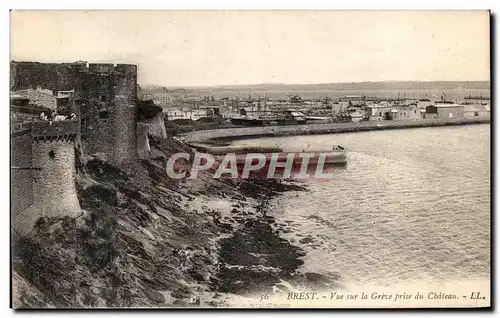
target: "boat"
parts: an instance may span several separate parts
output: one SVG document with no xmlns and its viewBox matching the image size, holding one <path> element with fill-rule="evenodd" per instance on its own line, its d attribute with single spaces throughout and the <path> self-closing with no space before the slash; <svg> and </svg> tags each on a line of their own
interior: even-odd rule
<svg viewBox="0 0 500 318">
<path fill-rule="evenodd" d="M 308 153 L 313 155 L 309 160 L 310 163 L 317 163 L 322 153 L 325 158 L 325 164 L 347 164 L 347 149 L 340 145 L 335 145 L 328 151 L 312 150 L 308 148 L 305 148 L 300 151 L 284 151 L 282 147 L 273 144 L 267 145 L 262 145 L 254 146 L 248 145 L 230 146 L 212 146 L 204 144 L 189 143 L 189 146 L 200 152 L 204 152 L 214 155 L 217 161 L 222 160 L 226 154 L 235 154 L 237 163 L 240 164 L 248 161 L 248 154 L 263 154 L 269 162 L 274 154 L 279 156 L 277 162 L 285 162 L 289 154 L 294 154 L 294 164 L 302 164 L 302 158 L 301 153 Z"/>
<path fill-rule="evenodd" d="M 214 170 L 219 169 L 221 164 L 227 167 L 235 160 L 239 176 L 243 173 L 245 166 L 251 167 L 260 166 L 259 168 L 250 172 L 249 178 L 267 176 L 273 159 L 278 163 L 285 164 L 290 156 L 292 161 L 290 178 L 294 178 L 305 173 L 311 176 L 320 171 L 324 172 L 331 170 L 335 166 L 347 164 L 347 150 L 341 146 L 334 146 L 330 151 L 318 151 L 304 150 L 300 152 L 293 152 L 285 151 L 278 147 L 262 147 L 264 146 L 250 147 L 247 146 L 241 147 L 229 146 L 231 147 L 214 147 L 208 150 L 215 158 Z M 272 174 L 274 178 L 283 176 L 285 169 L 282 165 L 278 165 Z M 262 159 L 265 159 L 265 164 L 261 163 Z M 303 159 L 307 156 L 308 160 Z M 235 159 L 232 158 L 234 153 Z"/>
<path fill-rule="evenodd" d="M 312 153 L 313 156 L 309 158 L 308 165 L 316 165 L 320 162 L 320 158 L 324 156 L 324 165 L 343 165 L 347 163 L 347 159 L 346 150 L 343 150 L 334 150 L 327 152 L 319 152 L 309 151 L 306 153 Z M 287 161 L 288 155 L 293 154 L 293 166 L 299 165 L 298 166 L 302 165 L 303 157 L 300 152 L 278 152 L 270 153 L 268 152 L 264 154 L 267 163 L 271 162 L 272 157 L 277 155 L 277 162 L 283 163 Z M 236 158 L 237 164 L 244 164 L 249 161 L 252 161 L 252 165 L 258 163 L 258 159 L 253 159 L 245 153 L 240 154 L 236 154 Z"/>
</svg>

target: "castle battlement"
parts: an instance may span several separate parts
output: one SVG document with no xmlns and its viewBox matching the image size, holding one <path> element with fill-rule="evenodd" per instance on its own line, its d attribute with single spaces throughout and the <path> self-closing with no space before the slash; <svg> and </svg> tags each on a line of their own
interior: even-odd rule
<svg viewBox="0 0 500 318">
<path fill-rule="evenodd" d="M 74 217 L 81 213 L 74 182 L 76 174 L 75 161 L 75 140 L 79 134 L 79 120 L 70 120 L 57 122 L 39 121 L 14 122 L 11 126 L 11 208 L 14 228 L 19 234 L 29 232 L 38 218 L 42 216 L 67 216 Z"/>
<path fill-rule="evenodd" d="M 11 122 L 12 208 L 13 222 L 17 231 L 26 232 L 39 216 L 76 216 L 81 213 L 75 187 L 76 172 L 75 161 L 77 150 L 89 155 L 96 154 L 104 155 L 113 164 L 123 164 L 137 158 L 137 66 L 127 64 L 89 63 L 83 61 L 72 63 L 11 62 L 11 87 L 12 91 L 39 87 L 53 92 L 74 91 L 74 95 L 63 104 L 57 106 L 58 112 L 61 106 L 69 113 L 76 114 L 76 120 L 54 121 L 43 121 L 34 117 L 27 121 L 17 120 L 16 116 Z"/>
<path fill-rule="evenodd" d="M 131 64 L 89 63 L 83 61 L 72 63 L 11 62 L 11 86 L 15 91 L 31 87 L 39 87 L 57 92 L 64 91 L 74 91 L 73 97 L 68 100 L 66 105 L 61 104 L 56 107 L 77 115 L 77 120 L 80 125 L 67 122 L 39 123 L 34 124 L 32 134 L 35 141 L 49 141 L 63 139 L 74 139 L 76 135 L 81 135 L 81 145 L 85 154 L 106 154 L 110 161 L 116 164 L 136 158 L 136 146 L 137 96 L 137 66 Z"/>
<path fill-rule="evenodd" d="M 31 133 L 34 141 L 42 141 L 65 140 L 75 140 L 79 133 L 80 129 L 79 124 L 77 120 L 68 120 L 64 121 L 56 122 L 49 123 L 51 122 L 43 121 L 33 122 L 31 126 Z"/>
<path fill-rule="evenodd" d="M 96 74 L 109 75 L 129 75 L 136 76 L 137 70 L 137 66 L 132 64 L 121 64 L 99 63 L 90 63 L 87 68 L 88 72 Z"/>
</svg>

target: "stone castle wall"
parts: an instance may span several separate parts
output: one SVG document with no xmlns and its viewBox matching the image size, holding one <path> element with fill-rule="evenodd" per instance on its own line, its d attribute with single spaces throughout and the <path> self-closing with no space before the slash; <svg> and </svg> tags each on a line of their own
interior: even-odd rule
<svg viewBox="0 0 500 318">
<path fill-rule="evenodd" d="M 137 69 L 135 65 L 126 65 L 120 64 L 115 67 L 116 75 L 115 74 L 114 98 L 114 106 L 111 113 L 112 123 L 114 130 L 114 152 L 113 157 L 115 162 L 119 164 L 125 162 L 133 160 L 137 158 L 136 142 L 137 118 Z"/>
<path fill-rule="evenodd" d="M 63 140 L 45 141 L 40 141 L 33 143 L 33 166 L 43 167 L 42 169 L 36 172 L 34 176 L 33 190 L 34 194 L 34 203 L 40 216 L 60 217 L 65 216 L 75 217 L 81 214 L 80 208 L 75 186 L 75 178 L 76 174 L 75 163 L 75 149 L 73 140 Z"/>
<path fill-rule="evenodd" d="M 101 153 L 111 162 L 118 165 L 137 158 L 137 69 L 136 65 L 90 64 L 77 63 L 63 64 L 51 64 L 24 62 L 12 62 L 11 67 L 11 91 L 41 87 L 55 91 L 76 91 L 73 100 L 77 116 L 77 121 L 52 122 L 32 122 L 29 129 L 21 129 L 11 132 L 12 145 L 11 158 L 12 166 L 26 166 L 34 169 L 18 170 L 12 168 L 12 184 L 11 202 L 14 228 L 18 234 L 29 232 L 39 217 L 46 216 L 57 217 L 66 216 L 75 217 L 81 214 L 75 186 L 76 169 L 75 164 L 75 147 L 81 145 L 85 154 Z"/>
<path fill-rule="evenodd" d="M 22 62 L 11 62 L 11 90 L 18 90 L 41 87 L 55 91 L 75 91 L 74 104 L 81 126 L 81 137 L 82 147 L 85 154 L 92 154 L 99 153 L 115 164 L 119 164 L 137 158 L 136 147 L 137 89 L 137 69 L 136 65 L 120 64 L 95 64 L 77 63 L 64 63 L 60 64 L 50 63 Z"/>
<path fill-rule="evenodd" d="M 149 143 L 149 139 L 148 134 L 161 138 L 167 138 L 166 128 L 164 122 L 164 113 L 160 113 L 152 119 L 139 121 L 137 124 L 137 152 L 140 159 L 147 159 L 151 157 L 151 147 Z"/>
<path fill-rule="evenodd" d="M 25 89 L 21 90 L 15 91 L 13 92 L 31 100 L 30 103 L 43 107 L 50 108 L 48 109 L 56 110 L 57 106 L 57 97 L 53 95 L 53 92 L 45 90 L 35 89 Z"/>
<path fill-rule="evenodd" d="M 149 125 L 149 133 L 160 138 L 167 138 L 167 135 L 164 121 L 165 119 L 165 114 L 163 113 L 159 113 L 156 117 L 152 119 Z"/>
<path fill-rule="evenodd" d="M 31 129 L 29 128 L 16 132 L 11 135 L 11 150 L 10 154 L 11 164 L 11 208 L 12 216 L 15 217 L 34 203 L 33 184 L 33 175 L 34 171 L 25 168 L 32 167 L 32 146 Z"/>
<path fill-rule="evenodd" d="M 76 170 L 75 165 L 75 143 L 79 127 L 77 122 L 66 121 L 68 122 L 55 122 L 51 125 L 47 122 L 31 122 L 27 124 L 13 125 L 11 133 L 11 202 L 12 224 L 15 231 L 21 235 L 30 231 L 38 219 L 43 216 L 67 216 L 74 217 L 81 214 L 79 203 L 76 192 L 75 183 Z"/>
<path fill-rule="evenodd" d="M 54 91 L 67 91 L 79 86 L 80 78 L 80 73 L 85 72 L 86 64 L 80 63 L 49 63 L 27 62 L 11 62 L 11 90 L 14 91 L 26 89 L 34 89 L 40 87 Z"/>
</svg>

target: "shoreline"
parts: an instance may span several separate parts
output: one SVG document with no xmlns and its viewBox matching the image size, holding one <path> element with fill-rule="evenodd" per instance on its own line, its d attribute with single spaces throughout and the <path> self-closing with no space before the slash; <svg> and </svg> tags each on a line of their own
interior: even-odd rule
<svg viewBox="0 0 500 318">
<path fill-rule="evenodd" d="M 144 160 L 120 168 L 89 155 L 85 161 L 85 174 L 77 175 L 77 189 L 84 216 L 77 218 L 41 218 L 28 236 L 15 240 L 16 252 L 13 256 L 14 276 L 14 303 L 16 308 L 67 307 L 95 308 L 116 307 L 229 307 L 228 300 L 234 297 L 244 297 L 263 291 L 270 293 L 277 289 L 285 293 L 291 290 L 280 282 L 284 279 L 300 286 L 323 286 L 326 280 L 332 287 L 336 283 L 318 274 L 301 272 L 303 252 L 301 247 L 286 240 L 280 234 L 291 230 L 289 226 L 279 223 L 269 214 L 269 201 L 287 191 L 308 191 L 303 185 L 293 182 L 279 182 L 275 180 L 215 180 L 201 173 L 199 179 L 178 181 L 169 179 L 164 172 L 163 160 Z M 173 140 L 153 138 L 152 146 L 166 157 L 177 151 L 190 151 L 186 144 Z M 176 249 L 188 252 L 182 255 L 174 253 Z"/>
<path fill-rule="evenodd" d="M 316 124 L 285 126 L 249 127 L 222 129 L 196 131 L 181 135 L 181 140 L 189 144 L 209 144 L 214 145 L 227 144 L 235 140 L 293 136 L 304 135 L 321 135 L 370 131 L 385 130 L 408 129 L 432 127 L 447 126 L 478 124 L 487 124 L 491 122 L 491 118 L 489 117 L 480 117 L 453 119 L 426 119 L 411 121 L 364 121 L 356 123 L 344 123 Z"/>
<path fill-rule="evenodd" d="M 271 201 L 288 191 L 309 191 L 307 184 L 269 180 L 215 180 L 204 174 L 193 180 L 170 180 L 164 173 L 164 159 L 175 152 L 186 151 L 193 154 L 189 145 L 174 139 L 150 138 L 151 145 L 162 157 L 138 162 L 123 170 L 91 156 L 85 160 L 85 174 L 77 177 L 79 199 L 87 215 L 77 219 L 49 219 L 39 224 L 38 231 L 27 240 L 22 240 L 17 253 L 13 256 L 17 290 L 16 305 L 24 308 L 53 306 L 60 307 L 177 307 L 220 308 L 231 307 L 231 299 L 238 296 L 250 305 L 261 306 L 260 296 L 265 293 L 275 297 L 297 290 L 325 290 L 332 291 L 345 289 L 341 276 L 309 272 L 303 266 L 308 236 L 296 241 L 287 239 L 287 233 L 294 233 L 294 227 L 274 216 Z M 485 123 L 478 121 L 459 123 L 455 120 L 436 126 Z M 189 252 L 189 256 L 181 257 L 173 253 L 176 248 Z M 78 257 L 69 263 L 67 253 Z M 76 298 L 73 286 L 78 286 Z M 249 138 L 244 133 L 238 138 Z M 90 236 L 93 240 L 81 240 Z"/>
</svg>

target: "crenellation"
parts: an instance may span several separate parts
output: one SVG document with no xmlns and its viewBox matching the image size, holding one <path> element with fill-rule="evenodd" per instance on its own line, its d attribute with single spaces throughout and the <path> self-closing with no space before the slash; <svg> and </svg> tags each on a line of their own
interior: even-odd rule
<svg viewBox="0 0 500 318">
<path fill-rule="evenodd" d="M 80 209 L 74 184 L 76 172 L 75 167 L 75 147 L 79 148 L 86 154 L 99 154 L 114 164 L 119 165 L 137 158 L 136 138 L 137 104 L 137 66 L 125 64 L 95 63 L 80 62 L 57 64 L 53 63 L 11 62 L 11 90 L 39 88 L 53 91 L 55 96 L 61 92 L 71 92 L 69 103 L 65 108 L 77 115 L 76 120 L 52 121 L 42 121 L 37 118 L 30 122 L 14 123 L 11 127 L 12 144 L 19 150 L 13 153 L 12 166 L 37 167 L 41 170 L 14 171 L 17 180 L 12 187 L 12 203 L 15 227 L 19 224 L 21 232 L 28 231 L 30 227 L 42 213 L 48 216 L 79 215 Z"/>
<path fill-rule="evenodd" d="M 31 128 L 32 129 L 31 133 L 34 139 L 41 139 L 45 137 L 73 136 L 78 135 L 80 129 L 78 121 L 74 120 L 65 120 L 67 121 L 54 122 L 40 121 L 32 123 Z"/>
<path fill-rule="evenodd" d="M 19 129 L 11 131 L 11 198 L 13 225 L 18 234 L 29 232 L 36 221 L 40 216 L 75 216 L 80 213 L 80 209 L 76 194 L 75 183 L 75 142 L 77 138 L 79 129 L 78 121 L 51 122 L 42 121 L 13 124 Z"/>
<path fill-rule="evenodd" d="M 137 91 L 137 66 L 130 64 L 90 63 L 82 62 L 56 64 L 52 63 L 24 62 L 11 62 L 11 73 L 12 87 L 18 90 L 33 87 L 40 87 L 58 92 L 74 90 L 74 95 L 71 101 L 70 109 L 76 113 L 80 127 L 80 131 L 84 152 L 88 154 L 97 153 L 105 153 L 112 162 L 117 164 L 137 157 L 136 151 Z"/>
</svg>

